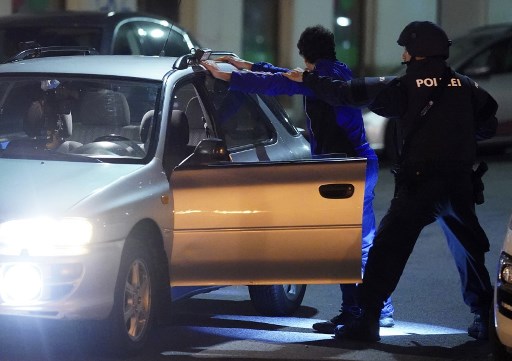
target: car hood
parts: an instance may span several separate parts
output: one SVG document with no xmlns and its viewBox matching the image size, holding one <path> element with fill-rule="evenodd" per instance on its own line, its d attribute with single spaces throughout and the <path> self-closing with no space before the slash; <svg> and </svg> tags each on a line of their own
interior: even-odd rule
<svg viewBox="0 0 512 361">
<path fill-rule="evenodd" d="M 43 216 L 60 216 L 68 213 L 82 201 L 92 195 L 100 192 L 114 182 L 140 168 L 143 165 L 72 162 L 8 159 L 0 159 L 0 208 L 0 221 L 17 218 Z"/>
</svg>

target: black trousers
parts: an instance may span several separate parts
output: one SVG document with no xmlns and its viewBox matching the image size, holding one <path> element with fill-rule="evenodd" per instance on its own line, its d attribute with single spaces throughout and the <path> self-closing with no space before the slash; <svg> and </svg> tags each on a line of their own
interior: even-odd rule
<svg viewBox="0 0 512 361">
<path fill-rule="evenodd" d="M 470 170 L 462 172 L 432 172 L 428 175 L 421 172 L 411 172 L 397 176 L 395 196 L 387 213 L 382 220 L 377 231 L 373 246 L 370 250 L 362 284 L 359 290 L 361 306 L 371 314 L 378 316 L 377 309 L 381 309 L 384 302 L 396 288 L 407 261 L 422 229 L 435 221 L 439 223 L 445 235 L 460 276 L 464 301 L 473 313 L 487 314 L 492 300 L 492 288 L 488 271 L 485 266 L 485 254 L 489 249 L 489 241 L 476 216 L 473 198 L 473 187 Z M 427 254 L 424 262 L 429 261 Z"/>
</svg>

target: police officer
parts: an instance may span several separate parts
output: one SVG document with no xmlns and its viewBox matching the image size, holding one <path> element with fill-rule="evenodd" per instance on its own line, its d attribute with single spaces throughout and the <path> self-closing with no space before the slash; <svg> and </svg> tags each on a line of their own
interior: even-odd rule
<svg viewBox="0 0 512 361">
<path fill-rule="evenodd" d="M 464 301 L 474 315 L 474 320 L 468 328 L 468 335 L 476 339 L 488 339 L 489 308 L 492 301 L 492 289 L 488 272 L 485 266 L 485 254 L 489 249 L 489 241 L 475 214 L 473 165 L 476 158 L 476 141 L 489 138 L 495 134 L 497 123 L 496 116 L 497 104 L 491 96 L 468 77 L 454 72 L 446 63 L 451 42 L 442 28 L 429 21 L 414 21 L 404 28 L 398 39 L 398 44 L 404 47 L 403 63 L 407 65 L 406 74 L 387 83 L 387 79 L 359 79 L 348 82 L 335 81 L 306 72 L 296 71 L 287 75 L 291 80 L 302 81 L 320 98 L 332 104 L 353 104 L 371 101 L 369 108 L 378 114 L 387 117 L 398 117 L 398 130 L 403 136 L 399 142 L 401 150 L 395 181 L 395 194 L 387 213 L 379 225 L 372 249 L 370 250 L 362 285 L 359 289 L 359 301 L 363 308 L 363 315 L 352 323 L 338 327 L 335 332 L 336 337 L 369 341 L 380 341 L 378 318 L 384 300 L 388 298 L 396 287 L 421 230 L 427 225 L 435 221 L 441 226 L 459 271 Z M 377 94 L 372 101 L 372 92 Z"/>
</svg>

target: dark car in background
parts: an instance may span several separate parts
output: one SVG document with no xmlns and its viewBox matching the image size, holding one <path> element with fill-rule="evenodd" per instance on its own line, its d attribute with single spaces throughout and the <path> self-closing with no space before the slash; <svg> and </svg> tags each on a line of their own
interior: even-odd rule
<svg viewBox="0 0 512 361">
<path fill-rule="evenodd" d="M 476 28 L 461 37 L 454 39 L 450 51 L 448 62 L 457 72 L 469 76 L 494 97 L 499 105 L 497 116 L 499 122 L 496 137 L 479 143 L 480 147 L 491 147 L 498 150 L 503 149 L 512 145 L 512 103 L 510 99 L 512 92 L 510 85 L 512 81 L 512 23 L 507 24 L 491 25 Z M 394 121 L 379 116 L 374 113 L 368 111 L 363 114 L 367 135 L 372 147 L 389 158 L 395 155 L 393 140 Z M 405 70 L 405 66 L 402 66 L 396 75 L 401 75 Z"/>
<path fill-rule="evenodd" d="M 0 17 L 0 62 L 4 62 L 20 51 L 20 43 L 32 41 L 41 46 L 77 46 L 94 48 L 101 54 L 142 55 L 160 55 L 165 48 L 164 56 L 179 56 L 190 53 L 191 49 L 199 47 L 199 43 L 183 29 L 164 17 L 134 12 L 79 12 L 69 11 L 38 14 L 17 14 Z"/>
</svg>

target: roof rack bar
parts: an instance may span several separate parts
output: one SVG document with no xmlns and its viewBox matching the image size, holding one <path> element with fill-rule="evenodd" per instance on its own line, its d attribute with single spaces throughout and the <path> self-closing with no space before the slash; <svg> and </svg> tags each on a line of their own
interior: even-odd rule
<svg viewBox="0 0 512 361">
<path fill-rule="evenodd" d="M 195 48 L 191 49 L 191 53 L 184 55 L 180 57 L 175 61 L 173 65 L 173 69 L 186 69 L 189 65 L 193 64 L 197 65 L 203 60 L 209 59 L 209 57 L 211 50 L 207 48 Z"/>
<path fill-rule="evenodd" d="M 228 51 L 224 51 L 220 50 L 221 51 L 215 50 L 217 51 L 211 51 L 208 58 L 213 60 L 219 57 L 224 56 L 232 56 L 238 58 L 239 58 L 238 55 L 232 52 Z"/>
<path fill-rule="evenodd" d="M 39 47 L 31 48 L 24 50 L 4 62 L 7 63 L 14 62 L 27 59 L 45 57 L 63 55 L 97 55 L 99 54 L 95 48 L 88 47 L 74 46 L 50 46 L 46 47 Z"/>
<path fill-rule="evenodd" d="M 183 69 L 187 68 L 190 64 L 199 64 L 203 60 L 214 60 L 222 56 L 228 56 L 238 57 L 235 53 L 228 51 L 212 51 L 211 49 L 205 48 L 202 49 L 198 48 L 196 49 L 192 49 L 190 54 L 183 55 L 176 60 L 173 65 L 173 69 Z"/>
</svg>

